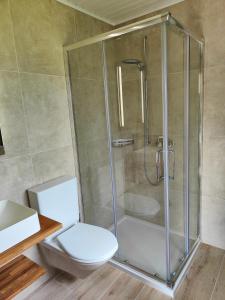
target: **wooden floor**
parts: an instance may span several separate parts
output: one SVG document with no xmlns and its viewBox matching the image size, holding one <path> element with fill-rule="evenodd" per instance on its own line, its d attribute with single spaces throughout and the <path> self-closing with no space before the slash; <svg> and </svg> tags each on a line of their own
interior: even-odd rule
<svg viewBox="0 0 225 300">
<path fill-rule="evenodd" d="M 93 273 L 87 278 L 83 280 L 79 279 L 75 279 L 65 274 L 59 274 L 53 279 L 47 282 L 27 299 L 32 300 L 74 300 L 78 299 L 87 300 L 109 300 L 107 299 L 118 300 L 132 299 L 139 300 L 169 300 L 170 298 L 152 288 L 133 278 L 126 273 L 114 268 L 107 263 L 105 266 Z M 202 244 L 196 254 L 192 265 L 185 279 L 177 292 L 175 300 L 221 300 L 225 299 L 225 251 L 217 248 Z"/>
</svg>

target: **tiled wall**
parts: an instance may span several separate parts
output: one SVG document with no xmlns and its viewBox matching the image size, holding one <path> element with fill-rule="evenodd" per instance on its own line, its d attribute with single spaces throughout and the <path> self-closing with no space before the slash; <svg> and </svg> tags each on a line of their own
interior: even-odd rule
<svg viewBox="0 0 225 300">
<path fill-rule="evenodd" d="M 27 205 L 26 189 L 32 186 L 65 174 L 75 175 L 74 162 L 68 104 L 64 72 L 62 45 L 99 33 L 108 29 L 105 24 L 65 6 L 53 0 L 0 0 L 0 127 L 2 132 L 6 155 L 0 157 L 0 199 L 10 199 Z M 26 253 L 36 261 L 40 260 L 39 253 L 35 247 Z"/>
<path fill-rule="evenodd" d="M 202 233 L 203 241 L 225 249 L 225 178 L 224 180 L 225 172 L 225 103 L 225 34 L 224 36 L 225 20 L 224 16 L 225 8 L 225 1 L 221 0 L 217 0 L 212 2 L 208 0 L 201 1 L 202 7 L 201 20 L 205 42 L 205 87 L 204 91 L 205 95 L 204 100 L 203 141 L 203 175 L 202 210 Z"/>
</svg>

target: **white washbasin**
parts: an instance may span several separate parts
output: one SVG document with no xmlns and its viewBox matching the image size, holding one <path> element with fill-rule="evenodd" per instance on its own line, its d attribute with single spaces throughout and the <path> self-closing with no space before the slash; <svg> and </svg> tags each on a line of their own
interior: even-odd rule
<svg viewBox="0 0 225 300">
<path fill-rule="evenodd" d="M 3 252 L 13 246 L 27 238 L 40 230 L 40 225 L 38 215 L 35 210 L 8 200 L 1 200 L 0 203 L 0 253 Z"/>
</svg>

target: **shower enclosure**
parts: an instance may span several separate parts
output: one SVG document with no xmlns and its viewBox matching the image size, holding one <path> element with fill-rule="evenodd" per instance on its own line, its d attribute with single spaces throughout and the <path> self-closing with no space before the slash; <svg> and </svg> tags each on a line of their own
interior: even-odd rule
<svg viewBox="0 0 225 300">
<path fill-rule="evenodd" d="M 146 280 L 154 278 L 156 282 L 161 282 L 166 286 L 173 287 L 199 241 L 200 185 L 199 171 L 201 134 L 200 130 L 202 77 L 202 43 L 180 25 L 170 14 L 166 13 L 134 23 L 65 47 L 66 66 L 68 67 L 68 90 L 71 102 L 72 120 L 75 124 L 75 141 L 78 160 L 83 216 L 85 222 L 108 228 L 114 232 L 119 242 L 119 249 L 112 262 Z"/>
</svg>

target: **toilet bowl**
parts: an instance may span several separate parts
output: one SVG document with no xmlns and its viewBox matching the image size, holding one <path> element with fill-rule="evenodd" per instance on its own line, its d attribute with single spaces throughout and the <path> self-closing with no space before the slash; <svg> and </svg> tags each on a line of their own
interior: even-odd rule
<svg viewBox="0 0 225 300">
<path fill-rule="evenodd" d="M 79 210 L 77 186 L 77 178 L 69 176 L 64 176 L 32 188 L 28 190 L 28 194 L 31 207 L 37 210 L 40 214 L 62 223 L 62 228 L 45 239 L 40 245 L 42 251 L 46 261 L 50 266 L 67 272 L 77 277 L 83 278 L 111 259 L 114 255 L 118 248 L 118 244 L 114 235 L 108 230 L 101 227 L 79 222 Z"/>
</svg>

